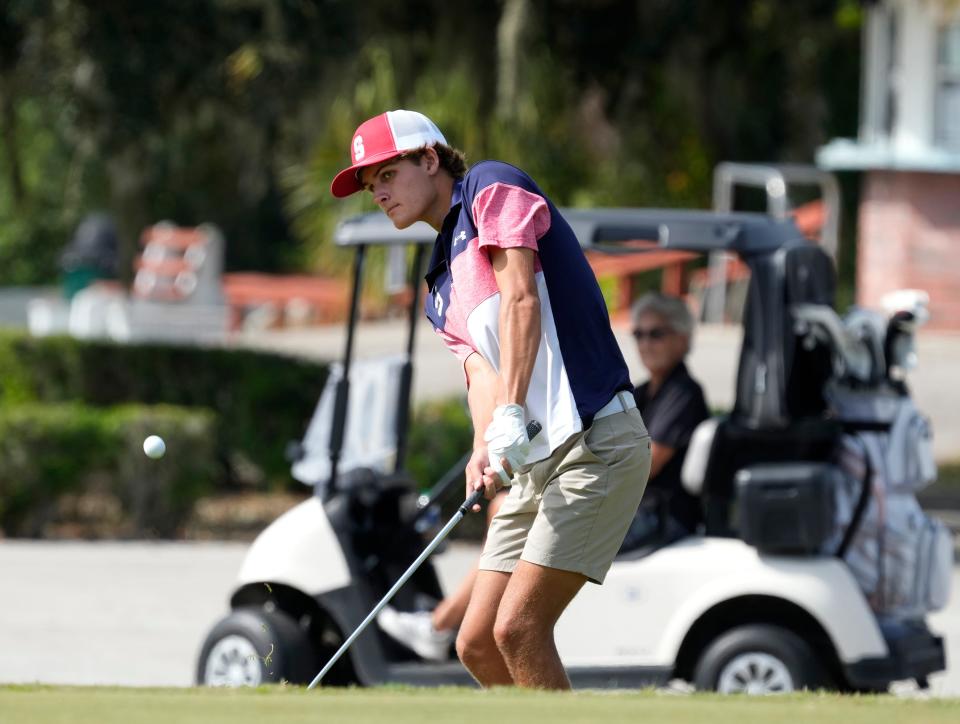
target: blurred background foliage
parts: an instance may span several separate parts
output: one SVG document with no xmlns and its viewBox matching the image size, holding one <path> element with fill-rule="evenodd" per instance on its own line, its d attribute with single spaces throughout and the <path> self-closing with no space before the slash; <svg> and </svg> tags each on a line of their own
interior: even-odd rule
<svg viewBox="0 0 960 724">
<path fill-rule="evenodd" d="M 117 217 L 122 237 L 121 270 L 129 268 L 141 229 L 162 218 L 188 225 L 213 221 L 226 232 L 228 270 L 335 272 L 347 259 L 330 252 L 329 235 L 337 218 L 372 206 L 368 198 L 336 202 L 327 194 L 330 177 L 348 160 L 348 142 L 357 123 L 388 108 L 411 107 L 429 114 L 472 161 L 492 156 L 523 166 L 560 205 L 709 206 L 712 167 L 722 160 L 810 162 L 818 144 L 856 131 L 861 17 L 858 0 L 810 0 L 801 4 L 768 0 L 522 0 L 413 0 L 406 2 L 323 0 L 162 0 L 136 4 L 121 0 L 6 0 L 0 6 L 0 284 L 50 283 L 57 278 L 57 255 L 84 214 L 103 209 Z"/>
<path fill-rule="evenodd" d="M 237 534 L 236 524 L 262 527 L 273 519 L 262 515 L 272 507 L 241 512 L 240 520 L 218 518 L 215 501 L 248 494 L 307 496 L 312 490 L 291 476 L 286 444 L 302 438 L 326 381 L 327 366 L 269 353 L 184 346 L 124 345 L 62 337 L 35 338 L 19 331 L 0 332 L 0 535 L 35 537 L 177 537 L 189 533 L 192 512 L 200 516 L 192 525 L 203 534 L 220 525 L 219 534 Z M 473 434 L 465 400 L 458 397 L 420 403 L 413 412 L 405 467 L 418 491 L 428 490 L 452 470 L 471 445 Z M 163 437 L 168 453 L 158 461 L 142 454 L 143 439 L 151 433 Z M 452 471 L 456 480 L 444 498 L 444 512 L 450 515 L 461 501 L 461 467 Z M 463 535 L 480 536 L 482 517 L 464 526 Z M 194 509 L 206 497 L 208 505 Z"/>
<path fill-rule="evenodd" d="M 188 346 L 152 345 L 127 345 L 62 337 L 33 337 L 17 331 L 0 332 L 0 417 L 22 406 L 76 404 L 103 411 L 132 402 L 150 406 L 165 404 L 210 411 L 215 415 L 217 438 L 214 443 L 218 466 L 214 477 L 225 489 L 279 489 L 289 485 L 289 462 L 285 456 L 285 444 L 301 438 L 325 383 L 326 366 L 273 353 Z M 12 476 L 0 456 L 0 480 Z"/>
<path fill-rule="evenodd" d="M 7 536 L 36 537 L 78 533 L 84 537 L 173 537 L 200 498 L 216 489 L 216 418 L 212 411 L 166 405 L 122 405 L 109 408 L 96 408 L 77 403 L 0 406 L 0 528 Z M 144 457 L 141 446 L 145 432 L 161 431 L 170 453 L 160 461 Z"/>
</svg>

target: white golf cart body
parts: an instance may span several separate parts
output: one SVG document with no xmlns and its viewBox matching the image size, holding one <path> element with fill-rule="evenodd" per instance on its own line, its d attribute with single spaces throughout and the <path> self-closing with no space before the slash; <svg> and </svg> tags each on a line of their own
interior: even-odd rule
<svg viewBox="0 0 960 724">
<path fill-rule="evenodd" d="M 636 560 L 617 560 L 603 586 L 586 586 L 565 614 L 558 625 L 558 645 L 565 662 L 581 666 L 633 666 L 672 670 L 688 633 L 719 607 L 742 606 L 743 620 L 748 620 L 767 602 L 782 601 L 809 615 L 831 639 L 841 662 L 849 665 L 865 659 L 885 656 L 887 651 L 881 631 L 843 562 L 831 557 L 803 558 L 759 555 L 756 549 L 737 539 L 690 537 Z"/>
<path fill-rule="evenodd" d="M 818 627 L 830 640 L 841 666 L 855 668 L 871 660 L 884 660 L 890 654 L 876 620 L 845 564 L 833 557 L 764 556 L 741 540 L 698 536 L 684 539 L 632 561 L 628 555 L 614 563 L 603 586 L 586 585 L 563 615 L 556 630 L 557 646 L 574 679 L 600 685 L 611 679 L 624 686 L 671 680 L 683 645 L 697 627 L 717 626 L 731 616 L 743 622 L 767 620 L 774 603 L 781 611 Z M 352 586 L 351 572 L 319 498 L 314 497 L 284 514 L 260 535 L 249 551 L 238 576 L 239 587 L 286 586 L 318 598 Z M 449 674 L 436 665 L 424 665 L 421 673 L 411 664 L 398 667 L 397 678 L 364 680 L 368 684 L 391 680 L 442 682 Z M 337 612 L 334 607 L 329 613 L 342 619 L 346 633 L 366 616 L 367 609 Z M 355 656 L 359 674 L 367 667 Z"/>
<path fill-rule="evenodd" d="M 944 669 L 942 640 L 928 631 L 922 620 L 905 628 L 883 626 L 842 559 L 829 554 L 766 555 L 737 537 L 713 534 L 709 514 L 706 533 L 617 557 L 603 586 L 587 584 L 560 620 L 556 632 L 557 647 L 575 685 L 618 687 L 664 683 L 677 678 L 724 690 L 781 690 L 823 684 L 847 690 L 883 690 L 894 680 L 912 678 L 925 686 L 927 674 Z M 396 471 L 391 473 L 371 459 L 357 470 L 336 474 L 342 451 L 350 445 L 342 439 L 331 442 L 333 475 L 315 479 L 317 494 L 279 518 L 254 541 L 241 569 L 231 603 L 235 616 L 265 610 L 268 617 L 290 619 L 278 628 L 269 619 L 263 627 L 276 637 L 258 642 L 252 624 L 232 625 L 228 616 L 208 638 L 198 665 L 198 683 L 255 684 L 265 680 L 307 681 L 363 619 L 404 568 L 400 561 L 383 573 L 374 555 L 358 551 L 348 518 L 383 491 L 410 484 Z M 761 268 L 786 247 L 808 246 L 791 223 L 762 215 L 638 210 L 564 211 L 584 247 L 641 239 L 657 241 L 660 247 L 707 253 L 722 250 L 759 262 L 752 267 L 757 284 L 777 284 L 777 267 Z M 409 653 L 397 656 L 398 646 L 373 625 L 358 638 L 324 684 L 402 682 L 434 685 L 470 682 L 460 663 L 430 664 Z M 752 385 L 750 400 L 737 399 L 744 417 L 761 423 L 786 424 L 792 414 L 785 400 L 786 370 L 772 340 L 782 324 L 775 304 L 744 323 L 757 325 L 752 344 L 761 346 L 759 368 L 741 369 L 737 386 Z M 770 687 L 736 686 L 736 670 L 704 678 L 703 660 L 721 638 L 739 630 L 757 639 L 784 630 L 789 637 L 785 647 L 805 646 L 824 678 L 808 681 L 759 646 L 727 659 L 728 667 L 750 669 L 770 679 Z M 374 244 L 415 244 L 421 250 L 435 239 L 431 229 L 419 225 L 398 233 L 381 213 L 345 221 L 337 233 L 338 244 L 361 248 L 355 273 L 357 285 L 362 274 L 362 247 Z M 712 467 L 704 461 L 714 441 L 708 433 L 688 455 L 700 458 L 700 470 L 683 474 L 689 489 L 707 495 Z M 413 343 L 412 325 L 405 372 L 400 363 L 399 409 L 409 404 L 409 361 Z M 229 666 L 252 651 L 262 660 L 267 642 L 278 673 L 259 663 Z M 356 403 L 343 400 L 332 424 L 343 428 Z M 424 572 L 426 588 L 435 588 L 432 569 Z M 411 276 L 416 280 L 420 267 L 419 254 Z M 351 332 L 344 366 L 349 371 Z"/>
</svg>

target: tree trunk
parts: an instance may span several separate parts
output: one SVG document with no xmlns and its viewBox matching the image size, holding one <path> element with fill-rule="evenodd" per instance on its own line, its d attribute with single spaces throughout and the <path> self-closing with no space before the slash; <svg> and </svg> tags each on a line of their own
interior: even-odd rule
<svg viewBox="0 0 960 724">
<path fill-rule="evenodd" d="M 151 218 L 146 196 L 148 183 L 148 177 L 144 169 L 147 162 L 143 150 L 131 143 L 118 150 L 107 162 L 107 167 L 112 211 L 116 219 L 119 239 L 118 277 L 124 285 L 129 285 L 133 275 L 133 260 L 139 252 L 139 239 L 144 228 L 154 222 Z"/>
<path fill-rule="evenodd" d="M 530 17 L 530 0 L 505 0 L 497 31 L 498 76 L 497 81 L 497 115 L 503 119 L 516 119 L 521 89 L 521 66 L 525 59 L 522 49 Z"/>
<path fill-rule="evenodd" d="M 8 83 L 2 83 L 0 87 L 0 137 L 8 163 L 7 168 L 8 182 L 14 210 L 21 210 L 26 199 L 26 192 L 22 172 L 22 167 L 18 143 L 16 111 L 12 92 Z"/>
</svg>

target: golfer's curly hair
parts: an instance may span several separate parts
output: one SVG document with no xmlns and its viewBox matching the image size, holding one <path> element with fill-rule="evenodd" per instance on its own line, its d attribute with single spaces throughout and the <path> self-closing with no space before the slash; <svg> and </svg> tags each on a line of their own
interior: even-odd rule
<svg viewBox="0 0 960 724">
<path fill-rule="evenodd" d="M 442 143 L 436 143 L 433 147 L 437 153 L 441 168 L 445 169 L 456 180 L 462 179 L 466 173 L 467 167 L 465 155 L 462 151 Z M 414 151 L 404 154 L 404 157 L 419 165 L 420 159 L 426 150 L 425 148 Z"/>
</svg>

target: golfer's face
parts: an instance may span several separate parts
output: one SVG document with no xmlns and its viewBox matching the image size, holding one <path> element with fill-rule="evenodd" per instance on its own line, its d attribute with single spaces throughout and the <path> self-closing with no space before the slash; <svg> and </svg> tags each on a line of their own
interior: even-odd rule
<svg viewBox="0 0 960 724">
<path fill-rule="evenodd" d="M 374 200 L 398 229 L 404 229 L 419 220 L 423 219 L 433 199 L 434 189 L 429 177 L 422 166 L 408 159 L 400 158 L 363 169 L 360 178 L 363 187 L 373 195 Z"/>
</svg>

